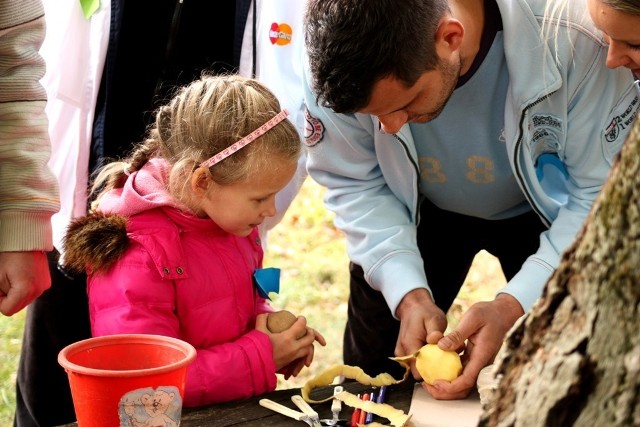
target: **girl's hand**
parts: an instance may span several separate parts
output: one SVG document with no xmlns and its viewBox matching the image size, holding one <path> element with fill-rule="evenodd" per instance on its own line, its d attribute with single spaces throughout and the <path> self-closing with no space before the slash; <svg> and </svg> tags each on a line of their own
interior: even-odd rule
<svg viewBox="0 0 640 427">
<path fill-rule="evenodd" d="M 304 366 L 310 366 L 313 359 L 314 351 L 314 341 L 325 347 L 326 342 L 323 336 L 313 328 L 307 327 L 306 320 L 303 316 L 299 316 L 290 328 L 278 333 L 273 333 L 268 330 L 266 325 L 267 313 L 256 316 L 256 329 L 268 335 L 272 344 L 274 360 L 277 371 L 285 375 L 285 379 L 298 375 Z"/>
</svg>

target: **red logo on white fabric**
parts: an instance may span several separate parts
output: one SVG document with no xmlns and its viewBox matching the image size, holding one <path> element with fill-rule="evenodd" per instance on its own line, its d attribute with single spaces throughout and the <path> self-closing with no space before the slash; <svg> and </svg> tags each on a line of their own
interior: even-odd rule
<svg viewBox="0 0 640 427">
<path fill-rule="evenodd" d="M 269 38 L 272 44 L 278 45 L 282 46 L 291 43 L 292 37 L 292 28 L 288 24 L 284 23 L 279 24 L 274 22 L 271 26 L 269 33 Z"/>
<path fill-rule="evenodd" d="M 310 147 L 315 145 L 321 141 L 323 137 L 325 128 L 322 122 L 318 119 L 314 117 L 310 114 L 308 109 L 305 108 L 305 112 L 304 115 L 306 123 L 305 128 L 305 144 Z"/>
</svg>

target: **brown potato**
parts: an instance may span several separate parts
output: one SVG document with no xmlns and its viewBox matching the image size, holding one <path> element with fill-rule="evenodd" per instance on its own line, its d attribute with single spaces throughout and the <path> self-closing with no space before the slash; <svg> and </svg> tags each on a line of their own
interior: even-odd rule
<svg viewBox="0 0 640 427">
<path fill-rule="evenodd" d="M 290 328 L 297 319 L 295 315 L 290 312 L 286 310 L 281 310 L 269 314 L 267 318 L 267 327 L 271 333 L 279 333 L 284 331 Z M 301 338 L 306 335 L 306 330 L 305 333 L 296 338 Z"/>
</svg>

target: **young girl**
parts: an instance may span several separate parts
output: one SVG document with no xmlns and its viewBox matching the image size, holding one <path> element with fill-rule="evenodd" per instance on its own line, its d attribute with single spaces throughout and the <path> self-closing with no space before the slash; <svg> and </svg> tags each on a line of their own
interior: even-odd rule
<svg viewBox="0 0 640 427">
<path fill-rule="evenodd" d="M 101 170 L 94 181 L 92 193 L 97 195 L 90 214 L 70 225 L 65 242 L 67 268 L 87 271 L 91 323 L 93 336 L 123 333 L 147 333 L 176 337 L 191 343 L 197 350 L 197 359 L 188 369 L 184 406 L 195 406 L 250 397 L 275 390 L 277 372 L 295 376 L 313 360 L 314 340 L 325 346 L 325 339 L 300 316 L 290 329 L 281 333 L 270 333 L 266 326 L 267 313 L 272 310 L 251 282 L 254 272 L 262 266 L 263 253 L 257 228 L 265 218 L 275 215 L 274 198 L 293 176 L 301 149 L 298 134 L 272 93 L 255 80 L 234 76 L 208 76 L 192 83 L 181 90 L 170 103 L 157 112 L 155 123 L 148 136 L 126 161 L 110 163 Z"/>
</svg>

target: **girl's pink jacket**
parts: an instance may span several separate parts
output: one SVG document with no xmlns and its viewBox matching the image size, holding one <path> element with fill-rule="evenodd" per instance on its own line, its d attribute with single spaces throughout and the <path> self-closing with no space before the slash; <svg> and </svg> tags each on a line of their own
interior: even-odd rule
<svg viewBox="0 0 640 427">
<path fill-rule="evenodd" d="M 165 192 L 166 173 L 162 161 L 152 160 L 138 172 L 131 175 L 123 189 L 110 192 L 100 203 L 100 212 L 123 215 L 127 218 L 126 232 L 129 242 L 126 251 L 108 271 L 89 275 L 88 286 L 92 332 L 95 336 L 122 333 L 144 333 L 164 335 L 179 338 L 192 344 L 197 350 L 197 357 L 188 369 L 184 406 L 194 406 L 252 397 L 274 390 L 276 385 L 276 371 L 271 344 L 267 335 L 254 329 L 256 314 L 273 311 L 259 295 L 252 281 L 254 270 L 261 268 L 263 253 L 257 230 L 244 239 L 225 232 L 209 219 L 203 219 L 177 208 Z"/>
</svg>

